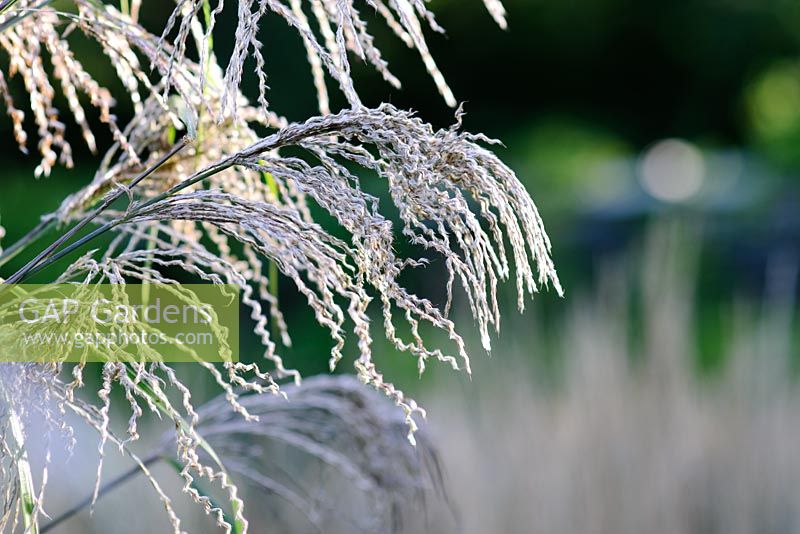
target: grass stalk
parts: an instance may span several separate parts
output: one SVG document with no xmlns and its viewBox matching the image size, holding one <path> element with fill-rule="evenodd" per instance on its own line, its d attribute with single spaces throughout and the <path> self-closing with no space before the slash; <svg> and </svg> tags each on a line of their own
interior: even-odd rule
<svg viewBox="0 0 800 534">
<path fill-rule="evenodd" d="M 0 1 L 0 16 L 4 13 L 14 5 L 18 0 L 4 0 Z"/>
<path fill-rule="evenodd" d="M 119 188 L 108 196 L 97 209 L 87 215 L 74 226 L 4 282 L 7 286 L 22 282 L 43 261 L 48 259 L 58 249 L 126 193 L 126 191 L 135 187 L 154 172 L 175 155 L 188 145 L 189 139 L 184 137 L 156 162 L 134 178 L 126 188 Z"/>
<path fill-rule="evenodd" d="M 45 534 L 91 505 L 93 500 L 93 496 L 91 494 L 71 508 L 54 519 L 40 529 L 40 534 Z M 140 465 L 136 465 L 129 470 L 103 485 L 98 492 L 98 498 L 102 497 L 143 472 Z M 146 458 L 142 463 L 145 467 L 149 467 L 164 458 L 159 454 Z"/>
<path fill-rule="evenodd" d="M 5 249 L 0 255 L 0 268 L 10 261 L 29 246 L 36 242 L 45 234 L 56 226 L 56 220 L 54 219 L 44 219 L 36 226 L 24 236 Z"/>
<path fill-rule="evenodd" d="M 39 534 L 36 506 L 36 497 L 31 470 L 25 445 L 25 436 L 23 423 L 12 407 L 8 415 L 12 437 L 15 443 L 16 453 L 14 460 L 18 478 L 21 510 L 25 534 Z"/>
</svg>

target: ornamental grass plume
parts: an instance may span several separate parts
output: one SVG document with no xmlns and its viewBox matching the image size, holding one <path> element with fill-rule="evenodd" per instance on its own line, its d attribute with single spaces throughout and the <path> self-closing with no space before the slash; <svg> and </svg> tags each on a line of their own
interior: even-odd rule
<svg viewBox="0 0 800 534">
<path fill-rule="evenodd" d="M 288 403 L 273 395 L 251 395 L 242 401 L 250 413 L 258 416 L 258 422 L 246 421 L 233 411 L 224 396 L 218 398 L 201 407 L 198 427 L 204 437 L 222 457 L 233 475 L 252 490 L 277 496 L 295 512 L 285 514 L 289 525 L 296 514 L 319 532 L 347 531 L 354 532 L 401 532 L 429 498 L 439 494 L 446 500 L 438 456 L 428 436 L 421 431 L 416 450 L 408 445 L 404 417 L 387 401 L 348 375 L 310 377 L 300 386 L 289 385 L 284 389 L 293 401 Z M 305 466 L 303 476 L 287 475 L 284 467 L 271 458 L 289 458 Z M 348 482 L 357 491 L 344 493 L 324 489 Z M 364 515 L 362 508 L 371 512 Z"/>
<path fill-rule="evenodd" d="M 8 69 L 0 74 L 0 90 L 21 151 L 30 143 L 24 116 L 29 113 L 36 128 L 38 163 L 35 176 L 47 176 L 55 164 L 72 165 L 71 137 L 53 100 L 61 92 L 89 150 L 97 150 L 93 129 L 106 128 L 113 139 L 93 178 L 24 237 L 0 254 L 0 266 L 55 229 L 62 235 L 4 282 L 15 285 L 76 250 L 84 253 L 51 281 L 78 284 L 176 283 L 176 269 L 196 280 L 237 285 L 263 348 L 263 363 L 199 363 L 220 388 L 229 409 L 245 423 L 263 416 L 258 394 L 290 394 L 280 383 L 300 383 L 300 373 L 285 366 L 280 353 L 292 340 L 272 286 L 279 275 L 291 280 L 331 339 L 330 370 L 338 368 L 349 338 L 356 342 L 355 371 L 360 380 L 387 395 L 401 408 L 412 444 L 421 407 L 385 378 L 374 362 L 370 308 L 379 310 L 383 335 L 400 351 L 415 357 L 420 374 L 432 359 L 470 372 L 466 346 L 449 314 L 454 292 L 461 287 L 486 350 L 500 323 L 498 282 L 514 278 L 522 311 L 526 296 L 548 285 L 562 292 L 550 254 L 550 244 L 536 207 L 515 174 L 488 149 L 495 141 L 461 131 L 460 109 L 453 127 L 438 131 L 413 114 L 386 104 L 373 108 L 363 106 L 349 69 L 352 56 L 371 64 L 391 85 L 400 86 L 374 43 L 366 22 L 352 0 L 241 0 L 231 7 L 211 0 L 179 0 L 164 28 L 154 33 L 138 22 L 142 0 L 125 1 L 120 8 L 94 0 L 72 0 L 54 5 L 48 0 L 5 0 L 0 3 L 0 45 L 8 55 Z M 100 457 L 92 504 L 103 492 L 102 467 L 107 444 L 114 444 L 137 464 L 160 497 L 175 533 L 183 530 L 169 498 L 132 448 L 139 437 L 137 421 L 148 414 L 174 421 L 177 464 L 187 494 L 227 532 L 247 532 L 246 512 L 233 476 L 252 476 L 229 465 L 204 433 L 203 417 L 177 370 L 163 362 L 143 362 L 134 356 L 101 363 L 101 387 L 94 397 L 79 394 L 89 362 L 68 364 L 55 355 L 51 364 L 2 363 L 1 470 L 4 492 L 0 523 L 1 529 L 39 531 L 47 469 L 33 478 L 25 447 L 29 419 L 44 418 L 50 431 L 71 434 L 63 415 L 75 413 L 98 432 Z M 264 52 L 258 37 L 259 22 L 269 13 L 281 18 L 302 36 L 317 93 L 320 115 L 292 124 L 269 104 Z M 424 28 L 443 32 L 422 0 L 367 0 L 361 8 L 373 10 L 406 45 L 417 50 L 447 105 L 457 104 L 425 42 Z M 93 41 L 113 65 L 135 113 L 126 126 L 113 115 L 114 97 L 94 80 L 72 51 L 69 39 L 77 32 Z M 402 286 L 403 270 L 422 267 L 435 256 L 447 267 L 447 303 L 442 308 Z M 229 58 L 218 58 L 212 44 L 218 18 L 225 8 L 237 11 L 236 42 Z M 362 189 L 362 180 L 384 182 L 401 219 L 395 222 L 383 214 L 379 200 Z M 131 412 L 125 435 L 115 435 L 110 421 L 115 389 L 121 392 Z M 253 101 L 240 88 L 246 61 L 254 63 L 259 93 Z M 435 347 L 422 338 L 424 325 L 446 332 L 450 347 Z M 400 236 L 427 253 L 417 258 L 399 257 L 395 246 Z M 203 479 L 225 492 L 228 502 L 220 504 L 197 488 Z M 313 219 L 313 210 L 326 211 L 339 227 L 335 236 Z M 492 17 L 505 28 L 505 10 L 498 0 L 484 0 Z M 346 107 L 331 110 L 330 90 L 343 94 Z M 11 85 L 17 77 L 29 99 L 24 107 Z M 94 108 L 102 125 L 90 126 L 86 106 Z M 283 417 L 270 432 L 292 432 Z M 111 244 L 97 248 L 95 237 L 111 234 Z"/>
</svg>

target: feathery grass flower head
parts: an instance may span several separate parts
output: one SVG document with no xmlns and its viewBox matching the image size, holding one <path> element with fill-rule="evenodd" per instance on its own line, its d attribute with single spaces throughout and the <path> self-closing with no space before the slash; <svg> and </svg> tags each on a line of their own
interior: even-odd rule
<svg viewBox="0 0 800 534">
<path fill-rule="evenodd" d="M 286 365 L 280 353 L 293 342 L 275 289 L 279 276 L 289 280 L 331 338 L 328 366 L 334 371 L 351 353 L 357 377 L 399 405 L 411 442 L 423 409 L 385 376 L 372 357 L 378 330 L 400 353 L 412 356 L 421 374 L 432 361 L 470 372 L 468 348 L 449 311 L 460 290 L 487 351 L 500 325 L 499 282 L 513 279 L 522 311 L 527 297 L 548 286 L 562 292 L 550 254 L 550 243 L 534 203 L 512 170 L 491 152 L 492 139 L 462 131 L 460 108 L 451 127 L 437 130 L 412 113 L 387 104 L 365 108 L 350 73 L 351 56 L 369 62 L 391 84 L 398 86 L 353 0 L 241 0 L 232 6 L 205 0 L 179 0 L 165 27 L 155 34 L 138 23 L 141 2 L 133 1 L 124 9 L 92 0 L 71 0 L 56 8 L 31 0 L 15 0 L 0 16 L 0 46 L 9 54 L 9 71 L 0 74 L 0 89 L 20 147 L 26 147 L 25 123 L 7 82 L 19 76 L 28 95 L 41 160 L 35 175 L 47 175 L 57 162 L 72 165 L 72 152 L 65 126 L 53 104 L 58 86 L 90 150 L 98 147 L 82 106 L 93 106 L 115 142 L 102 157 L 92 181 L 68 197 L 14 248 L 17 254 L 48 229 L 62 228 L 63 236 L 8 279 L 16 284 L 72 252 L 83 252 L 53 280 L 77 284 L 177 284 L 183 278 L 238 286 L 262 347 L 260 357 L 217 365 L 200 361 L 196 364 L 221 389 L 227 412 L 252 423 L 262 415 L 259 394 L 298 392 L 280 384 L 300 382 L 300 373 Z M 203 433 L 203 420 L 184 376 L 166 362 L 129 360 L 101 363 L 100 388 L 93 397 L 80 395 L 90 363 L 8 364 L 0 375 L 4 391 L 31 391 L 51 397 L 57 409 L 46 414 L 57 430 L 68 411 L 98 431 L 100 459 L 92 503 L 102 494 L 103 457 L 112 443 L 137 464 L 160 497 L 175 533 L 181 532 L 181 522 L 164 491 L 134 449 L 139 436 L 139 419 L 149 414 L 175 423 L 174 446 L 184 491 L 226 531 L 247 532 L 245 508 L 228 465 Z M 259 23 L 269 12 L 286 21 L 303 39 L 317 94 L 320 115 L 290 123 L 267 100 L 265 61 L 258 35 Z M 24 457 L 26 419 L 33 415 L 22 394 L 3 400 L 3 480 L 12 481 L 3 498 L 2 525 L 21 518 L 33 527 L 39 522 L 44 482 L 35 490 Z M 405 44 L 417 51 L 447 104 L 457 103 L 425 42 L 423 27 L 442 32 L 423 0 L 371 0 L 367 3 Z M 112 64 L 134 108 L 134 118 L 123 127 L 112 113 L 114 98 L 89 76 L 69 47 L 69 33 L 77 30 L 96 43 Z M 404 271 L 424 267 L 433 259 L 444 265 L 447 301 L 441 306 L 403 286 Z M 230 57 L 221 61 L 213 49 L 213 32 L 224 8 L 237 11 L 236 43 Z M 240 89 L 245 62 L 254 61 L 259 93 L 252 101 Z M 114 432 L 111 413 L 120 398 L 131 413 L 123 436 Z M 221 505 L 197 488 L 202 479 L 223 491 L 228 501 Z M 491 15 L 505 28 L 505 10 L 498 0 L 484 0 Z M 361 186 L 367 179 L 381 185 L 386 198 L 373 197 Z M 347 103 L 342 109 L 331 109 L 330 88 L 338 88 Z M 450 345 L 434 347 L 426 331 L 440 330 Z M 407 257 L 399 254 L 401 240 L 411 244 L 417 252 Z M 325 213 L 333 224 L 320 225 L 314 214 Z M 100 235 L 111 237 L 108 245 L 96 245 Z"/>
</svg>

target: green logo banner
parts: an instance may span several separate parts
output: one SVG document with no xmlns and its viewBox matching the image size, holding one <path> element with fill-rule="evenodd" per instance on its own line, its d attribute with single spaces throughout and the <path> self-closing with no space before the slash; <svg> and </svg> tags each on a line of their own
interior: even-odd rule
<svg viewBox="0 0 800 534">
<path fill-rule="evenodd" d="M 239 287 L 234 285 L 202 284 L 151 284 L 144 285 L 88 285 L 64 284 L 0 286 L 0 362 L 73 362 L 140 361 L 187 362 L 194 361 L 217 362 L 237 362 L 239 353 Z"/>
</svg>

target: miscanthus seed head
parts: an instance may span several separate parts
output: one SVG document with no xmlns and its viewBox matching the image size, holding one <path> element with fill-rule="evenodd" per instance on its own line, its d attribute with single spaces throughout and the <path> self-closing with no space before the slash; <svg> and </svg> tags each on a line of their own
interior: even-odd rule
<svg viewBox="0 0 800 534">
<path fill-rule="evenodd" d="M 161 361 L 145 363 L 132 354 L 102 364 L 100 389 L 91 401 L 75 393 L 83 387 L 88 363 L 20 364 L 0 364 L 0 389 L 16 393 L 0 398 L 0 478 L 5 482 L 0 527 L 40 519 L 44 484 L 33 492 L 19 460 L 25 448 L 25 421 L 32 417 L 43 418 L 54 431 L 68 432 L 63 415 L 72 412 L 98 431 L 100 459 L 93 501 L 101 494 L 103 459 L 112 444 L 135 461 L 162 500 L 174 532 L 182 532 L 181 523 L 164 491 L 134 451 L 141 418 L 148 414 L 172 420 L 176 429 L 172 439 L 186 493 L 226 531 L 248 529 L 245 508 L 231 474 L 252 475 L 221 459 L 202 432 L 219 428 L 205 423 L 225 413 L 248 425 L 269 413 L 259 399 L 262 393 L 288 394 L 279 387 L 283 380 L 300 384 L 300 373 L 286 366 L 280 352 L 293 342 L 276 295 L 271 290 L 278 275 L 290 280 L 330 336 L 329 367 L 336 370 L 354 340 L 356 375 L 400 406 L 411 442 L 423 409 L 384 376 L 372 357 L 377 331 L 400 351 L 413 357 L 421 374 L 432 360 L 470 372 L 469 358 L 464 340 L 449 313 L 455 291 L 462 291 L 486 350 L 500 325 L 499 282 L 513 279 L 521 311 L 527 296 L 548 285 L 562 292 L 550 254 L 550 243 L 533 201 L 512 170 L 491 152 L 492 139 L 462 131 L 460 108 L 451 128 L 436 130 L 414 114 L 385 104 L 369 109 L 362 104 L 349 70 L 353 56 L 372 65 L 390 85 L 401 85 L 374 44 L 366 22 L 352 0 L 241 0 L 237 3 L 179 0 L 165 27 L 154 33 L 137 22 L 142 2 L 131 1 L 128 12 L 91 0 L 72 0 L 53 7 L 30 0 L 18 0 L 0 15 L 0 47 L 8 54 L 8 70 L 0 73 L 0 89 L 17 143 L 24 149 L 28 141 L 23 115 L 29 111 L 37 132 L 40 161 L 35 174 L 46 176 L 57 162 L 72 165 L 72 149 L 54 98 L 59 91 L 90 150 L 98 148 L 85 108 L 91 106 L 115 141 L 100 160 L 95 176 L 42 221 L 61 229 L 92 214 L 92 222 L 113 236 L 108 247 L 86 251 L 54 280 L 82 285 L 158 282 L 182 291 L 171 274 L 178 268 L 197 280 L 236 285 L 254 322 L 254 335 L 261 341 L 263 361 L 215 365 L 198 360 L 198 365 L 213 378 L 224 398 L 199 411 L 178 371 Z M 260 21 L 270 13 L 281 18 L 302 37 L 317 93 L 320 115 L 291 123 L 269 104 L 265 54 L 258 36 Z M 416 49 L 447 104 L 457 103 L 426 44 L 424 31 L 442 31 L 423 0 L 367 0 L 362 8 L 373 10 L 408 47 Z M 68 40 L 74 31 L 91 38 L 112 64 L 136 113 L 128 125 L 120 125 L 113 113 L 114 97 L 96 82 L 73 53 Z M 400 283 L 405 269 L 422 267 L 435 258 L 445 266 L 447 302 L 440 307 Z M 223 9 L 236 11 L 235 45 L 228 58 L 217 57 L 211 39 Z M 110 425 L 115 390 L 121 391 L 130 412 L 124 435 L 116 435 Z M 252 101 L 240 89 L 245 64 L 254 65 L 259 89 Z M 216 484 L 228 497 L 226 509 L 198 490 L 200 480 Z M 362 189 L 362 180 L 380 180 L 389 196 L 380 200 Z M 113 195 L 128 199 L 127 208 L 95 211 L 98 204 Z M 290 424 L 283 415 L 260 427 L 288 437 Z M 499 0 L 484 0 L 491 15 L 505 28 L 505 11 Z M 450 339 L 449 347 L 435 346 L 422 334 L 433 327 Z M 425 252 L 418 258 L 398 255 L 401 238 Z M 340 228 L 323 227 L 311 216 L 319 208 Z M 10 82 L 18 78 L 29 100 L 24 110 Z M 297 444 L 334 458 L 308 435 Z M 331 109 L 330 90 L 342 92 L 346 108 Z M 388 217 L 385 204 L 391 203 L 400 220 Z M 148 180 L 137 180 L 143 169 L 154 169 Z M 377 329 L 369 319 L 373 309 L 380 318 Z M 346 402 L 336 414 L 351 417 Z M 51 403 L 28 402 L 45 396 Z"/>
</svg>

